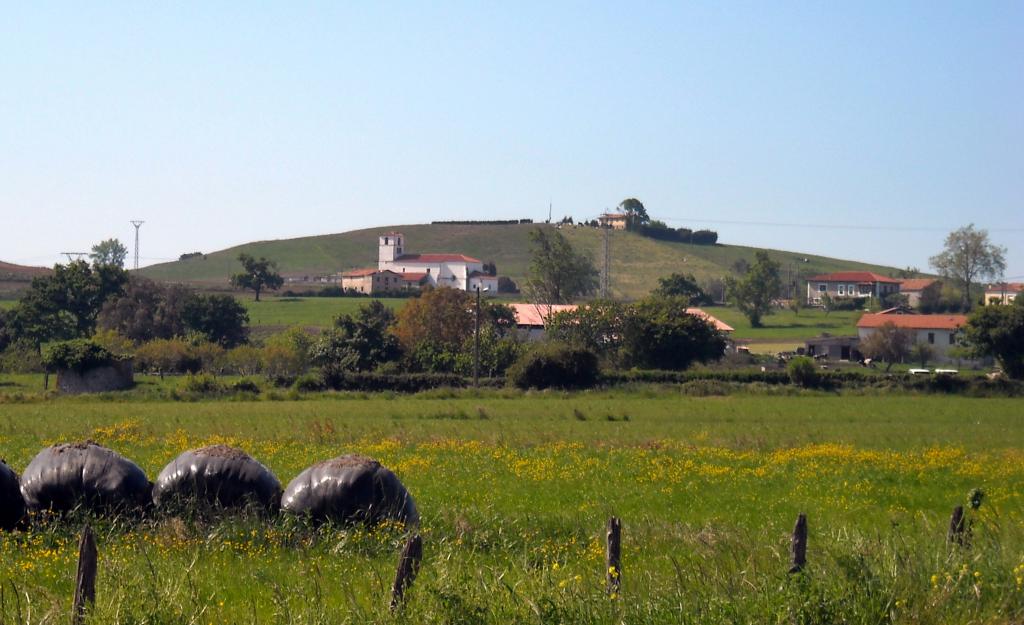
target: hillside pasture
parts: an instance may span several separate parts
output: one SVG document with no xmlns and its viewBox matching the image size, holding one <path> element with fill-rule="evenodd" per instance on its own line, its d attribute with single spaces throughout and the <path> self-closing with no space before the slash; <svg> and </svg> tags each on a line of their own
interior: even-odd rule
<svg viewBox="0 0 1024 625">
<path fill-rule="evenodd" d="M 347 395 L 293 402 L 124 402 L 85 398 L 2 405 L 0 444 L 9 463 L 20 471 L 43 445 L 89 437 L 134 459 L 152 477 L 183 449 L 218 443 L 240 446 L 269 467 L 285 483 L 312 462 L 344 453 L 366 453 L 390 466 L 410 489 L 423 515 L 424 563 L 404 609 L 397 617 L 387 613 L 388 589 L 403 536 L 400 527 L 366 528 L 312 527 L 281 517 L 156 517 L 141 522 L 96 520 L 101 563 L 94 622 L 451 623 L 732 623 L 736 622 L 877 623 L 1017 622 L 1024 613 L 1020 576 L 1024 547 L 1024 504 L 1019 486 L 1024 480 L 1024 437 L 1018 400 L 914 396 L 686 397 L 669 391 L 567 393 L 428 393 L 415 396 Z M 0 585 L 10 591 L 0 605 L 2 622 L 66 622 L 78 531 L 83 518 L 0 536 Z M 603 525 L 612 513 L 624 519 L 622 593 L 610 600 L 604 593 Z M 972 548 L 950 547 L 945 539 L 950 509 L 976 487 L 987 493 L 981 509 L 972 515 Z M 808 514 L 810 529 L 807 573 L 788 576 L 788 534 L 798 512 Z"/>
<path fill-rule="evenodd" d="M 377 258 L 377 236 L 387 230 L 405 233 L 408 252 L 457 252 L 497 264 L 498 273 L 522 284 L 527 275 L 530 259 L 529 233 L 537 227 L 556 227 L 547 224 L 483 225 L 420 224 L 389 226 L 301 238 L 253 242 L 185 260 L 158 264 L 141 269 L 139 273 L 158 280 L 183 281 L 207 288 L 225 288 L 230 275 L 239 270 L 238 255 L 243 252 L 276 260 L 283 275 L 296 278 L 335 274 L 342 271 L 375 265 Z M 611 292 L 617 298 L 636 299 L 643 297 L 656 287 L 659 279 L 675 272 L 694 274 L 701 281 L 729 275 L 738 259 L 753 262 L 757 248 L 724 244 L 708 246 L 668 242 L 644 237 L 632 232 L 614 231 L 609 233 L 611 252 Z M 784 279 L 838 270 L 865 270 L 888 274 L 895 271 L 893 267 L 778 250 L 767 250 L 770 256 L 781 264 Z M 591 256 L 596 266 L 602 266 L 603 231 L 590 227 L 562 226 L 561 230 L 574 246 Z"/>
</svg>

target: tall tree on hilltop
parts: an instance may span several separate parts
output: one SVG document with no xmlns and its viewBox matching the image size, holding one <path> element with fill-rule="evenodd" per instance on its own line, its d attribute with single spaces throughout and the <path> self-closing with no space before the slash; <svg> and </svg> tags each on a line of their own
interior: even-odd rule
<svg viewBox="0 0 1024 625">
<path fill-rule="evenodd" d="M 633 230 L 650 222 L 650 218 L 642 202 L 635 198 L 628 198 L 619 203 L 618 208 L 627 216 L 627 225 L 628 229 Z"/>
<path fill-rule="evenodd" d="M 243 266 L 243 272 L 230 276 L 231 284 L 238 288 L 253 290 L 255 294 L 255 301 L 260 301 L 260 292 L 265 289 L 276 290 L 282 286 L 284 280 L 277 271 L 277 266 L 275 262 L 264 257 L 257 259 L 245 253 L 241 253 L 238 257 Z"/>
<path fill-rule="evenodd" d="M 929 260 L 930 264 L 944 276 L 954 283 L 961 291 L 964 310 L 970 310 L 973 304 L 971 293 L 973 283 L 982 280 L 995 280 L 1001 278 L 1006 268 L 1005 255 L 1006 249 L 990 242 L 987 231 L 975 229 L 972 223 L 949 234 L 946 238 L 943 251 Z"/>
<path fill-rule="evenodd" d="M 126 257 L 128 253 L 128 249 L 116 238 L 106 240 L 102 241 L 92 247 L 89 256 L 95 266 L 109 266 L 123 268 Z"/>
<path fill-rule="evenodd" d="M 589 256 L 577 252 L 561 233 L 551 228 L 537 228 L 530 233 L 531 251 L 531 260 L 526 288 L 532 299 L 539 303 L 550 305 L 572 303 L 576 298 L 594 293 L 598 287 L 598 272 Z"/>
</svg>

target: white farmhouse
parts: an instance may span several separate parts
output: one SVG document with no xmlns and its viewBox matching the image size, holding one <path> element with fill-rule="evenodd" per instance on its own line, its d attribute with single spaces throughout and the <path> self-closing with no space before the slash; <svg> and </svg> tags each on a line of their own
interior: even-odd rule
<svg viewBox="0 0 1024 625">
<path fill-rule="evenodd" d="M 887 324 L 891 324 L 910 333 L 914 343 L 924 343 L 929 345 L 936 351 L 936 359 L 940 361 L 950 361 L 948 351 L 957 344 L 957 332 L 967 323 L 967 316 L 956 314 L 906 314 L 864 313 L 857 324 L 858 333 L 861 343 Z"/>
<path fill-rule="evenodd" d="M 378 271 L 389 271 L 399 274 L 424 274 L 428 284 L 470 291 L 489 291 L 496 294 L 498 290 L 498 277 L 485 275 L 482 261 L 462 254 L 441 253 L 423 254 L 410 254 L 405 252 L 406 237 L 400 232 L 390 232 L 380 235 L 379 243 Z"/>
</svg>

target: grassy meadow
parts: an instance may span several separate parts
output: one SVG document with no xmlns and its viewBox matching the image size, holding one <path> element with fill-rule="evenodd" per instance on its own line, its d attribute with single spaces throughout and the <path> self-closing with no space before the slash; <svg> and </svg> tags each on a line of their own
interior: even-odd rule
<svg viewBox="0 0 1024 625">
<path fill-rule="evenodd" d="M 837 395 L 686 397 L 671 389 L 654 388 L 580 393 L 432 392 L 414 395 L 315 394 L 299 401 L 226 401 L 170 402 L 99 398 L 31 398 L 0 403 L 0 454 L 18 471 L 47 443 L 91 438 L 135 460 L 152 477 L 182 450 L 213 443 L 236 444 L 270 467 L 284 483 L 314 462 L 343 453 L 367 453 L 393 469 L 413 493 L 423 518 L 424 563 L 404 610 L 391 616 L 386 604 L 403 528 L 309 527 L 293 519 L 244 516 L 98 520 L 100 571 L 94 622 L 113 623 L 539 623 L 1012 623 L 1024 618 L 1024 501 L 1024 432 L 1020 400 L 925 396 Z M 65 623 L 70 602 L 78 530 L 83 518 L 0 536 L 0 623 Z M 603 524 L 612 513 L 624 519 L 622 591 L 614 600 L 604 595 Z M 950 547 L 944 540 L 950 512 L 974 487 L 985 490 L 985 502 L 972 516 L 971 547 Z M 809 568 L 802 575 L 788 576 L 788 533 L 798 512 L 807 512 L 810 527 Z"/>
</svg>

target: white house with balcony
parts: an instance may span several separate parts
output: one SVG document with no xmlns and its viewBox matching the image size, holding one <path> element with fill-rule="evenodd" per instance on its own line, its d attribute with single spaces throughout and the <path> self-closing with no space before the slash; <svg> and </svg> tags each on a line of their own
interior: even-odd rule
<svg viewBox="0 0 1024 625">
<path fill-rule="evenodd" d="M 900 293 L 900 280 L 865 271 L 851 271 L 817 275 L 807 279 L 807 303 L 811 305 L 820 305 L 823 296 L 827 294 L 833 299 L 872 297 L 881 298 L 891 293 Z"/>
<path fill-rule="evenodd" d="M 482 261 L 462 254 L 444 253 L 411 254 L 406 252 L 406 237 L 400 232 L 388 232 L 379 236 L 378 255 L 378 271 L 389 271 L 399 274 L 421 274 L 426 276 L 425 283 L 433 286 L 454 288 L 469 291 L 483 290 L 498 293 L 498 277 L 484 274 Z"/>
</svg>

